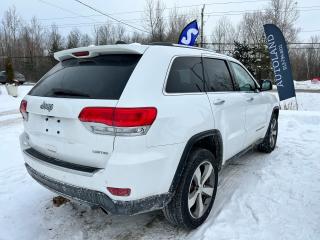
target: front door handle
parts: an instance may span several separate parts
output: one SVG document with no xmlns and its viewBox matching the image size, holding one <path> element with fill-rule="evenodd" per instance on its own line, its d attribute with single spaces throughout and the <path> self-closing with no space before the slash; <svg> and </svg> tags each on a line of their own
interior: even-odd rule
<svg viewBox="0 0 320 240">
<path fill-rule="evenodd" d="M 213 104 L 216 105 L 221 105 L 225 103 L 225 100 L 221 99 L 217 99 L 213 101 Z"/>
<path fill-rule="evenodd" d="M 255 98 L 251 97 L 246 99 L 248 100 L 246 101 L 250 102 L 254 100 L 254 99 Z"/>
</svg>

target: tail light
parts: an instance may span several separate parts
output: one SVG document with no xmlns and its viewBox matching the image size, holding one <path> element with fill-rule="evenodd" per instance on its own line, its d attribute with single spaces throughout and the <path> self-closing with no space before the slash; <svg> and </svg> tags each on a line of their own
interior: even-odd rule
<svg viewBox="0 0 320 240">
<path fill-rule="evenodd" d="M 22 100 L 20 104 L 20 111 L 22 115 L 23 119 L 27 121 L 28 119 L 27 105 L 27 101 L 26 100 Z"/>
<path fill-rule="evenodd" d="M 145 135 L 155 119 L 157 114 L 157 109 L 153 107 L 131 108 L 125 108 L 103 107 L 85 107 L 79 115 L 79 120 L 91 131 L 98 134 L 102 134 L 122 136 L 132 136 Z"/>
</svg>

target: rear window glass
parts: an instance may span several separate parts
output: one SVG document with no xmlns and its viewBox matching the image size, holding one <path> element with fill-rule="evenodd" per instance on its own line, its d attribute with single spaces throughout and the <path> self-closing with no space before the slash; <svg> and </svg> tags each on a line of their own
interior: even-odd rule
<svg viewBox="0 0 320 240">
<path fill-rule="evenodd" d="M 29 95 L 46 97 L 75 98 L 108 99 L 119 99 L 136 65 L 141 57 L 141 55 L 128 54 L 128 55 L 120 54 L 122 55 L 104 55 L 92 58 L 82 59 L 69 59 L 62 62 L 57 65 L 46 74 L 42 78 L 38 84 L 30 91 Z"/>
</svg>

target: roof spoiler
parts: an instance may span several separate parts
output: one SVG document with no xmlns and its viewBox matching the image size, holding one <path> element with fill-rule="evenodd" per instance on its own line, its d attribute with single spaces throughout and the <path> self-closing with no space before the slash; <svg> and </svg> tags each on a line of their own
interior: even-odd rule
<svg viewBox="0 0 320 240">
<path fill-rule="evenodd" d="M 126 44 L 108 45 L 94 46 L 84 47 L 69 49 L 61 51 L 54 53 L 54 58 L 59 61 L 61 61 L 72 58 L 87 58 L 108 54 L 143 54 L 149 46 L 142 45 L 137 43 L 132 43 L 134 44 Z"/>
</svg>

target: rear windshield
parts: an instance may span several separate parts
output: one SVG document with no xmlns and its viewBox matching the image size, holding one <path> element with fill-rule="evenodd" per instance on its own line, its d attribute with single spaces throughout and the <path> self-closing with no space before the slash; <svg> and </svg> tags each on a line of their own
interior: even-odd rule
<svg viewBox="0 0 320 240">
<path fill-rule="evenodd" d="M 128 55 L 120 54 L 122 55 L 104 55 L 96 57 L 84 59 L 69 59 L 59 63 L 46 74 L 42 78 L 38 84 L 30 91 L 29 95 L 46 97 L 75 98 L 108 99 L 119 99 L 136 65 L 141 57 L 141 55 L 128 54 Z"/>
</svg>

